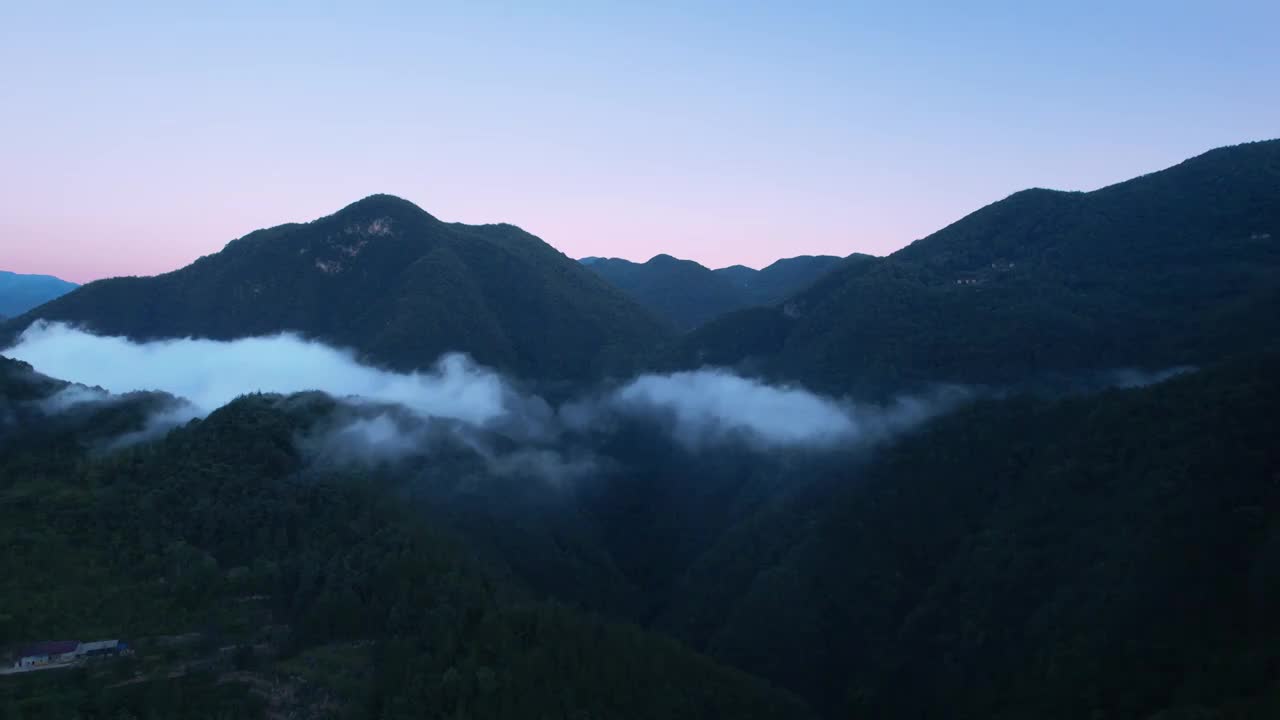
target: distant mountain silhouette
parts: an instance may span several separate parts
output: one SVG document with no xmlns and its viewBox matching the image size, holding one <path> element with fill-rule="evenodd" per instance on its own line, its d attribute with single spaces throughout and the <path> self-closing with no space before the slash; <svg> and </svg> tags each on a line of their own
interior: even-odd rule
<svg viewBox="0 0 1280 720">
<path fill-rule="evenodd" d="M 679 330 L 690 330 L 733 310 L 776 302 L 804 288 L 840 262 L 840 258 L 832 256 L 803 256 L 780 260 L 760 271 L 739 265 L 713 270 L 695 262 L 661 254 L 642 264 L 616 258 L 585 257 L 579 261 Z"/>
<path fill-rule="evenodd" d="M 641 308 L 581 265 L 519 228 L 504 224 L 473 226 L 440 221 L 406 200 L 377 194 L 311 223 L 288 224 L 253 232 L 179 270 L 161 276 L 116 278 L 94 282 L 2 326 L 0 346 L 38 318 L 76 322 L 95 332 L 144 339 L 189 336 L 223 339 L 290 331 L 355 349 L 367 360 L 403 371 L 428 366 L 444 351 L 466 351 L 482 363 L 543 380 L 576 379 L 624 367 L 665 337 L 665 330 Z"/>
<path fill-rule="evenodd" d="M 715 270 L 715 274 L 728 280 L 744 292 L 750 305 L 762 305 L 776 303 L 804 289 L 842 262 L 842 258 L 835 256 L 820 255 L 816 256 L 799 256 L 781 259 L 760 270 L 737 265 Z M 871 259 L 873 255 L 855 254 L 848 257 L 856 259 Z"/>
<path fill-rule="evenodd" d="M 746 306 L 743 295 L 730 281 L 718 276 L 709 269 L 693 261 L 679 259 L 663 253 L 642 264 L 615 258 L 589 258 L 582 264 L 678 330 L 688 330 L 724 313 Z"/>
<path fill-rule="evenodd" d="M 0 319 L 19 315 L 76 289 L 79 285 L 52 276 L 21 274 L 0 270 Z"/>
<path fill-rule="evenodd" d="M 684 339 L 670 361 L 674 365 L 740 364 L 824 388 L 868 393 L 931 382 L 1007 383 L 1047 373 L 1069 373 L 1128 365 L 1157 367 L 1204 363 L 1232 353 L 1275 347 L 1280 326 L 1280 140 L 1217 149 L 1164 170 L 1089 193 L 1025 190 L 981 209 L 884 259 L 846 262 L 774 308 L 743 310 L 715 320 Z"/>
</svg>

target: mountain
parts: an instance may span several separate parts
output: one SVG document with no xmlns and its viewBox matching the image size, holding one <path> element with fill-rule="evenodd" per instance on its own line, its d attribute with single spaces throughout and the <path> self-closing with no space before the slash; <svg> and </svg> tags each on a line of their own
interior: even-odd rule
<svg viewBox="0 0 1280 720">
<path fill-rule="evenodd" d="M 717 275 L 728 280 L 743 293 L 747 304 L 752 306 L 774 304 L 806 288 L 820 277 L 840 264 L 844 259 L 834 256 L 797 256 L 779 260 L 760 270 L 737 265 L 712 271 Z M 872 255 L 854 254 L 848 259 L 871 259 Z"/>
<path fill-rule="evenodd" d="M 540 422 L 469 424 L 316 393 L 243 396 L 205 418 L 156 430 L 175 399 L 151 392 L 119 397 L 61 383 L 0 358 L 0 645 L 76 636 L 136 638 L 138 654 L 122 662 L 0 682 L 0 709 L 19 717 L 177 717 L 198 706 L 206 716 L 495 717 L 775 717 L 984 718 L 1258 719 L 1279 717 L 1280 451 L 1273 439 L 1280 396 L 1279 143 L 1266 142 L 1216 150 L 1169 169 L 1087 194 L 1026 190 L 987 207 L 887 258 L 848 257 L 781 301 L 735 310 L 677 337 L 589 269 L 609 260 L 575 264 L 520 232 L 446 225 L 394 198 L 370 198 L 377 212 L 261 231 L 182 271 L 184 280 L 146 279 L 159 301 L 141 305 L 146 323 L 202 321 L 219 333 L 306 320 L 313 335 L 351 332 L 350 317 L 382 316 L 379 292 L 411 295 L 402 322 L 437 323 L 431 307 L 456 309 L 454 343 L 518 336 L 522 353 L 546 352 L 505 322 L 541 322 L 510 305 L 558 297 L 615 302 L 628 355 L 617 360 L 583 340 L 579 378 L 647 362 L 645 377 L 578 388 Z M 712 271 L 662 257 L 656 277 L 684 277 L 700 293 L 716 278 L 737 293 L 753 271 Z M 403 279 L 424 247 L 442 268 L 417 285 Z M 752 380 L 714 370 L 663 377 L 659 371 L 705 364 L 751 370 Z M 540 380 L 543 354 L 505 360 Z M 496 269 L 516 268 L 549 282 L 511 282 Z M 92 284 L 6 327 L 13 328 L 94 288 Z M 357 304 L 323 297 L 326 278 Z M 965 386 L 904 395 L 902 391 L 943 382 Z M 773 443 L 774 434 L 822 442 Z M 472 318 L 494 307 L 488 326 Z"/>
<path fill-rule="evenodd" d="M 1280 140 L 1216 149 L 1168 169 L 1091 192 L 1023 191 L 985 207 L 885 258 L 843 264 L 771 310 L 745 310 L 717 319 L 686 337 L 668 361 L 675 366 L 742 363 L 776 376 L 842 392 L 871 393 L 938 382 L 1008 383 L 1055 374 L 1090 372 L 1127 365 L 1152 368 L 1205 363 L 1229 354 L 1273 347 L 1280 334 L 1280 161 Z"/>
<path fill-rule="evenodd" d="M 122 448 L 105 444 L 111 433 L 140 430 L 160 397 L 149 394 L 88 400 L 53 411 L 48 404 L 71 387 L 0 356 L 0 571 L 0 647 L 47 638 L 126 638 L 137 650 L 132 656 L 70 669 L 6 677 L 0 685 L 0 704 L 11 717 L 408 717 L 735 717 L 783 720 L 811 716 L 797 699 L 660 636 L 537 599 L 476 561 L 465 545 L 404 508 L 403 498 L 370 485 L 359 473 L 312 466 L 298 449 L 297 438 L 324 421 L 334 402 L 315 393 L 290 397 L 249 395 L 154 442 Z"/>
<path fill-rule="evenodd" d="M 1173 717 L 1271 718 L 1276 713 L 1280 631 L 1270 600 L 1280 588 L 1280 452 L 1271 441 L 1280 394 L 1280 355 L 1227 363 L 1147 387 L 1057 398 L 990 396 L 868 453 L 839 452 L 814 465 L 807 453 L 681 452 L 639 432 L 617 432 L 626 464 L 648 463 L 653 471 L 622 481 L 597 472 L 576 491 L 586 496 L 580 528 L 552 522 L 544 542 L 511 546 L 512 574 L 476 550 L 506 533 L 524 540 L 567 490 L 523 483 L 485 490 L 497 478 L 465 472 L 437 450 L 426 461 L 441 479 L 451 476 L 501 521 L 454 535 L 455 502 L 434 512 L 399 483 L 404 467 L 366 468 L 311 462 L 299 442 L 330 423 L 338 402 L 317 394 L 248 396 L 152 442 L 111 450 L 111 434 L 136 432 L 163 397 L 142 394 L 51 413 L 45 407 L 68 387 L 0 357 L 0 539 L 9 550 L 0 557 L 0 644 L 44 637 L 129 637 L 140 656 L 61 684 L 21 677 L 0 686 L 0 702 L 15 698 L 28 717 L 61 716 L 64 705 L 126 708 L 135 716 L 187 716 L 183 702 L 216 706 L 224 717 L 278 716 L 326 706 L 360 717 L 509 716 L 512 704 L 556 718 L 565 702 L 583 715 L 618 717 L 808 717 L 804 705 L 758 677 L 803 696 L 826 717 Z M 587 615 L 544 599 L 582 597 L 582 586 L 613 581 L 593 564 L 547 573 L 577 543 L 590 543 L 638 580 L 651 605 L 638 627 Z M 521 509 L 510 490 L 542 492 L 543 506 Z M 256 689 L 274 685 L 290 691 L 263 698 Z"/>
<path fill-rule="evenodd" d="M 24 275 L 0 270 L 0 320 L 19 315 L 76 289 L 78 285 L 52 276 L 42 275 Z"/>
<path fill-rule="evenodd" d="M 746 305 L 743 294 L 730 282 L 698 263 L 661 254 L 644 263 L 637 263 L 615 258 L 596 258 L 584 265 L 641 305 L 680 331 L 687 331 L 713 318 Z"/>
<path fill-rule="evenodd" d="M 311 223 L 283 225 L 253 232 L 179 270 L 159 276 L 117 278 L 93 282 L 0 327 L 0 347 L 37 318 L 78 323 L 95 332 L 144 339 L 191 336 L 224 339 L 289 331 L 354 349 L 367 361 L 401 370 L 423 368 L 447 351 L 469 352 L 479 362 L 539 380 L 573 380 L 621 369 L 666 336 L 660 324 L 616 289 L 537 238 L 509 224 L 472 226 L 442 222 L 405 200 L 377 194 Z"/>
<path fill-rule="evenodd" d="M 832 717 L 1080 718 L 1270 718 L 1280 711 L 1280 687 L 1273 669 L 1280 663 L 1280 623 L 1272 609 L 1280 584 L 1280 447 L 1273 440 L 1280 399 L 1280 355 L 1251 357 L 1142 388 L 1054 400 L 1023 397 L 982 401 L 929 425 L 802 493 L 746 517 L 688 570 L 658 625 L 715 656 L 802 693 Z"/>
<path fill-rule="evenodd" d="M 738 265 L 713 271 L 695 262 L 661 254 L 642 264 L 616 258 L 585 257 L 579 261 L 677 329 L 688 331 L 733 310 L 776 302 L 802 289 L 840 262 L 840 258 L 829 256 L 803 256 L 780 260 L 760 271 Z"/>
</svg>

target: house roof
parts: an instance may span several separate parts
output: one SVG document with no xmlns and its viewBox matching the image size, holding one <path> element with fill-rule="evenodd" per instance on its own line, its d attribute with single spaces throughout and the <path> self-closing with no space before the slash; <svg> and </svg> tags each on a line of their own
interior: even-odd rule
<svg viewBox="0 0 1280 720">
<path fill-rule="evenodd" d="M 115 649 L 119 644 L 118 640 L 113 639 L 111 640 L 105 640 L 80 643 L 78 649 L 82 652 L 90 652 L 105 649 Z"/>
<path fill-rule="evenodd" d="M 54 655 L 74 652 L 78 647 L 78 641 L 46 641 L 33 644 L 23 649 L 21 656 L 25 657 L 32 656 Z"/>
</svg>

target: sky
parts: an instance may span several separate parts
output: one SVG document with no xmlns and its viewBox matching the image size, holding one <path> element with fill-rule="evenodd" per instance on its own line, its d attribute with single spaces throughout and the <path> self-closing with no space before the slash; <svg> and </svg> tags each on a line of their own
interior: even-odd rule
<svg viewBox="0 0 1280 720">
<path fill-rule="evenodd" d="M 794 254 L 888 253 L 1026 186 L 1087 191 L 1171 165 L 1214 147 L 1280 136 L 1279 3 L 1271 2 L 730 2 L 258 3 L 0 2 L 0 269 L 57 275 L 73 281 L 174 270 L 257 228 L 321 217 L 374 192 L 396 193 L 445 221 L 518 224 L 572 257 L 594 255 L 643 260 L 663 252 L 719 267 L 737 263 L 758 267 Z"/>
</svg>

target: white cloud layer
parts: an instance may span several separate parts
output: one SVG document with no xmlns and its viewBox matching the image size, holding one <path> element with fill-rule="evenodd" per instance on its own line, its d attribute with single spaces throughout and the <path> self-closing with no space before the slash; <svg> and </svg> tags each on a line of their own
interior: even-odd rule
<svg viewBox="0 0 1280 720">
<path fill-rule="evenodd" d="M 500 376 L 471 362 L 466 356 L 454 354 L 443 357 L 431 372 L 400 374 L 383 371 L 358 363 L 351 352 L 336 349 L 289 334 L 226 341 L 182 339 L 135 343 L 121 337 L 97 336 L 62 324 L 40 322 L 27 329 L 6 355 L 30 363 L 36 370 L 52 377 L 99 387 L 116 394 L 156 389 L 187 399 L 205 415 L 245 393 L 262 392 L 286 394 L 318 389 L 336 397 L 355 397 L 402 405 L 421 416 L 453 419 L 480 426 L 504 416 L 512 392 Z"/>
<path fill-rule="evenodd" d="M 963 391 L 948 388 L 927 396 L 906 397 L 887 405 L 859 405 L 792 386 L 772 385 L 724 371 L 708 369 L 664 375 L 646 374 L 600 395 L 568 403 L 556 411 L 536 396 L 519 394 L 503 377 L 459 354 L 446 355 L 428 373 L 392 373 L 361 364 L 352 353 L 288 334 L 226 341 L 183 339 L 136 343 L 120 337 L 97 336 L 59 323 L 38 323 L 29 328 L 5 354 L 25 361 L 46 375 L 118 393 L 160 390 L 191 402 L 154 419 L 140 437 L 147 437 L 194 417 L 204 416 L 241 395 L 256 392 L 287 394 L 315 389 L 345 400 L 353 412 L 319 439 L 306 440 L 316 457 L 381 462 L 430 453 L 444 436 L 473 449 L 500 475 L 524 471 L 543 476 L 570 476 L 588 473 L 597 460 L 577 442 L 616 430 L 620 419 L 657 424 L 688 449 L 736 444 L 762 449 L 849 447 L 883 439 L 947 410 L 968 395 Z M 94 389 L 71 387 L 46 401 L 50 411 L 113 397 Z M 437 422 L 453 423 L 454 429 L 442 435 Z"/>
<path fill-rule="evenodd" d="M 616 391 L 611 398 L 612 405 L 626 412 L 651 412 L 670 416 L 676 436 L 689 445 L 699 445 L 741 434 L 770 445 L 799 445 L 828 444 L 856 435 L 858 427 L 848 410 L 835 401 L 797 388 L 773 386 L 718 370 L 702 370 L 668 375 L 642 375 Z"/>
<path fill-rule="evenodd" d="M 632 416 L 650 416 L 667 420 L 675 437 L 686 446 L 695 448 L 718 443 L 746 440 L 753 445 L 771 447 L 830 447 L 875 441 L 910 427 L 951 408 L 970 395 L 960 388 L 942 388 L 926 396 L 905 396 L 885 406 L 857 404 L 816 394 L 799 387 L 769 384 L 721 370 L 705 369 L 664 375 L 642 375 L 610 394 L 604 404 L 613 411 Z M 597 421 L 592 411 L 584 415 L 580 408 L 570 408 L 563 414 L 573 426 Z"/>
</svg>

